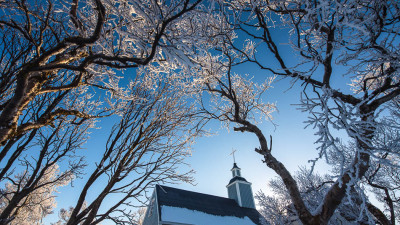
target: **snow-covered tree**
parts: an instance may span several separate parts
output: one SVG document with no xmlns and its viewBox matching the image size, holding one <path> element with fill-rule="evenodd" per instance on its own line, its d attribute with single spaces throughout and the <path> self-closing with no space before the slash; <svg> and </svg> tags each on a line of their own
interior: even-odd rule
<svg viewBox="0 0 400 225">
<path fill-rule="evenodd" d="M 173 169 L 187 153 L 184 147 L 188 137 L 180 138 L 176 135 L 189 120 L 182 117 L 188 107 L 176 101 L 176 96 L 167 94 L 162 87 L 165 81 L 152 75 L 170 76 L 169 70 L 185 71 L 182 65 L 189 65 L 196 50 L 190 43 L 209 37 L 205 35 L 208 21 L 205 6 L 199 6 L 200 0 L 167 1 L 135 0 L 124 1 L 110 0 L 34 1 L 14 0 L 0 2 L 0 163 L 0 183 L 5 186 L 6 180 L 16 181 L 12 174 L 16 171 L 26 170 L 30 177 L 26 185 L 21 185 L 1 212 L 0 219 L 2 223 L 8 222 L 19 203 L 35 191 L 35 184 L 39 183 L 48 167 L 60 161 L 71 163 L 68 167 L 60 167 L 61 174 L 80 174 L 85 163 L 75 152 L 88 138 L 87 129 L 94 126 L 94 118 L 105 117 L 117 113 L 127 116 L 114 130 L 118 135 L 110 139 L 106 152 L 97 170 L 93 172 L 96 182 L 100 176 L 107 177 L 111 171 L 116 173 L 114 179 L 95 202 L 88 202 L 87 211 L 82 210 L 84 201 L 79 201 L 71 214 L 70 223 L 79 220 L 92 221 L 108 192 L 125 192 L 127 199 L 141 195 L 141 191 L 157 180 L 181 178 L 186 176 L 173 173 Z M 133 173 L 137 173 L 138 178 L 124 188 L 112 186 Z M 187 72 L 168 81 L 176 86 L 188 84 L 185 79 Z M 134 147 L 129 150 L 120 144 L 117 149 L 114 144 L 122 140 L 131 141 Z M 99 220 L 110 219 L 106 215 L 119 209 L 111 207 Z M 151 157 L 149 164 L 140 164 L 142 156 Z M 83 189 L 82 199 L 92 184 L 91 179 Z M 147 77 L 138 75 L 143 70 L 148 71 Z M 141 150 L 131 154 L 136 147 Z M 170 150 L 160 151 L 168 146 Z M 171 115 L 161 114 L 168 111 Z M 128 137 L 123 131 L 130 132 Z M 122 200 L 117 205 L 126 203 Z M 124 85 L 133 80 L 132 84 Z M 107 169 L 101 167 L 107 164 Z"/>
<path fill-rule="evenodd" d="M 92 123 L 84 123 L 77 125 L 72 124 L 71 121 L 59 121 L 51 127 L 38 129 L 33 130 L 16 145 L 13 153 L 5 164 L 0 169 L 0 181 L 3 187 L 1 189 L 1 196 L 8 200 L 3 202 L 0 214 L 2 223 L 13 221 L 12 219 L 19 215 L 21 206 L 25 206 L 25 202 L 29 201 L 29 208 L 37 209 L 44 208 L 48 208 L 49 203 L 43 200 L 49 199 L 53 205 L 54 199 L 53 200 L 54 191 L 58 186 L 62 186 L 81 174 L 85 164 L 80 156 L 76 155 L 76 152 L 87 139 L 87 131 Z M 57 166 L 62 164 L 61 169 Z M 40 215 L 45 216 L 46 212 Z M 32 218 L 30 222 L 34 223 Z"/>
<path fill-rule="evenodd" d="M 132 217 L 132 224 L 138 225 L 142 225 L 145 217 L 147 208 L 145 207 L 140 207 L 137 211 L 133 213 L 131 219 Z"/>
<path fill-rule="evenodd" d="M 383 214 L 380 209 L 372 204 L 368 205 L 370 211 L 375 211 L 375 215 L 379 215 L 382 217 L 387 217 L 391 224 L 400 223 L 400 173 L 399 168 L 389 167 L 391 166 L 377 164 L 376 167 L 373 167 L 372 173 L 367 175 L 366 183 L 370 186 L 371 190 L 375 195 L 378 201 L 384 204 L 384 209 Z"/>
<path fill-rule="evenodd" d="M 42 224 L 42 219 L 53 212 L 53 210 L 56 206 L 55 195 L 57 188 L 67 185 L 71 181 L 72 177 L 66 176 L 60 178 L 59 171 L 57 164 L 54 164 L 45 170 L 43 176 L 37 184 L 35 184 L 35 188 L 28 196 L 24 197 L 12 211 L 9 224 L 28 225 L 35 224 L 37 225 Z M 12 182 L 8 182 L 3 190 L 1 190 L 0 203 L 0 213 L 11 203 L 9 202 L 13 200 L 13 196 L 20 193 L 22 187 L 24 187 L 29 182 L 30 174 L 25 171 L 15 176 L 15 180 Z"/>
<path fill-rule="evenodd" d="M 257 199 L 260 211 L 270 224 L 296 224 L 300 222 L 298 216 L 291 200 L 290 195 L 280 177 L 269 181 L 269 187 L 272 191 L 273 195 L 267 195 L 261 191 L 258 192 L 255 197 Z M 334 182 L 329 174 L 322 176 L 316 173 L 311 173 L 311 171 L 303 167 L 293 175 L 296 181 L 303 199 L 310 210 L 316 210 L 319 206 L 325 195 L 329 190 Z M 376 222 L 367 210 L 362 210 L 361 198 L 357 192 L 353 191 L 349 198 L 345 198 L 336 211 L 329 222 L 330 225 L 339 224 L 375 224 Z"/>
<path fill-rule="evenodd" d="M 119 78 L 111 68 L 135 68 L 139 66 L 148 64 L 155 60 L 162 60 L 166 62 L 171 62 L 176 58 L 185 58 L 185 48 L 182 44 L 191 32 L 190 20 L 185 20 L 187 14 L 195 8 L 200 1 L 149 1 L 121 1 L 84 0 L 62 1 L 36 1 L 13 0 L 0 2 L 0 54 L 1 75 L 0 86 L 0 144 L 5 145 L 7 141 L 18 137 L 32 129 L 50 125 L 54 120 L 67 116 L 73 116 L 83 119 L 107 115 L 108 108 L 101 107 L 95 112 L 89 113 L 84 110 L 78 110 L 74 105 L 67 107 L 60 105 L 72 90 L 83 87 L 93 87 L 91 95 L 96 91 L 103 90 L 123 98 L 123 91 L 118 83 Z M 47 93 L 60 93 L 57 98 L 50 99 L 45 105 L 46 110 L 40 112 L 38 116 L 22 123 L 21 118 L 26 115 L 25 111 L 29 104 Z M 76 104 L 85 100 L 83 95 Z"/>
<path fill-rule="evenodd" d="M 132 224 L 132 211 L 137 205 L 148 197 L 148 189 L 158 183 L 183 181 L 192 183 L 191 172 L 179 172 L 186 156 L 190 154 L 190 145 L 195 137 L 202 131 L 202 124 L 197 121 L 194 105 L 187 102 L 187 94 L 183 85 L 174 78 L 169 77 L 162 73 L 150 74 L 146 69 L 135 81 L 130 84 L 132 90 L 131 99 L 125 107 L 120 121 L 114 126 L 108 139 L 101 158 L 93 169 L 87 172 L 86 182 L 79 189 L 79 196 L 65 224 L 69 225 L 76 224 L 97 224 L 108 220 L 120 224 Z"/>
<path fill-rule="evenodd" d="M 53 223 L 50 224 L 53 225 L 65 225 L 68 221 L 71 215 L 74 210 L 74 208 L 72 207 L 70 207 L 66 209 L 65 208 L 61 208 L 59 211 L 58 215 L 59 219 L 57 222 Z M 83 210 L 87 207 L 87 203 L 85 202 L 84 201 L 82 208 Z M 81 225 L 81 223 L 77 223 L 77 225 Z"/>
<path fill-rule="evenodd" d="M 365 207 L 374 214 L 374 216 L 389 220 L 392 225 L 400 222 L 398 215 L 399 209 L 399 176 L 400 172 L 398 167 L 389 166 L 382 162 L 388 157 L 395 157 L 389 160 L 395 161 L 399 160 L 395 156 L 387 154 L 383 154 L 379 157 L 371 158 L 371 164 L 370 169 L 359 183 L 363 189 L 367 190 L 369 196 L 372 196 L 383 205 L 382 211 L 376 204 L 375 206 L 376 201 L 373 203 L 367 200 Z M 329 156 L 333 162 L 337 161 L 337 165 L 333 165 L 332 175 L 335 176 L 340 175 L 339 171 L 342 166 L 342 163 L 349 164 L 351 163 L 351 157 L 347 156 L 347 162 L 342 162 L 342 154 L 347 155 L 351 155 L 357 145 L 353 142 L 349 142 L 351 143 L 339 145 L 341 152 L 339 153 L 335 151 L 329 151 Z M 398 145 L 398 141 L 394 143 L 390 141 L 394 139 L 390 137 L 390 132 L 386 131 L 387 132 L 379 132 L 374 139 L 377 147 L 380 143 L 387 147 L 392 148 L 392 145 Z M 361 193 L 359 188 L 358 192 Z"/>
<path fill-rule="evenodd" d="M 399 168 L 396 168 L 385 165 L 378 164 L 376 167 L 373 167 L 372 173 L 367 175 L 367 184 L 371 187 L 373 192 L 377 198 L 377 200 L 384 204 L 384 213 L 386 214 L 381 214 L 381 211 L 376 207 L 372 205 L 368 205 L 370 211 L 376 211 L 376 215 L 386 216 L 392 225 L 393 224 L 400 223 L 400 173 Z"/>
<path fill-rule="evenodd" d="M 399 61 L 400 3 L 396 1 L 353 0 L 343 1 L 318 0 L 306 1 L 296 0 L 246 1 L 219 2 L 220 11 L 228 25 L 236 31 L 235 35 L 225 35 L 215 50 L 220 52 L 220 58 L 214 57 L 213 63 L 205 63 L 210 66 L 204 68 L 204 74 L 208 73 L 206 87 L 215 106 L 202 105 L 211 118 L 216 118 L 225 122 L 235 124 L 235 131 L 255 133 L 261 145 L 255 151 L 261 154 L 266 165 L 275 171 L 283 181 L 299 219 L 305 224 L 327 224 L 339 206 L 359 185 L 376 158 L 381 164 L 392 168 L 399 168 L 398 156 L 400 152 L 397 135 L 399 131 L 398 117 L 386 117 L 392 112 L 400 94 Z M 308 126 L 317 129 L 318 159 L 323 158 L 329 164 L 340 162 L 339 173 L 315 210 L 310 209 L 303 198 L 296 180 L 282 163 L 274 157 L 271 145 L 258 125 L 255 115 L 262 114 L 270 118 L 271 106 L 262 102 L 258 95 L 263 92 L 265 86 L 258 87 L 243 76 L 235 75 L 233 66 L 245 63 L 256 65 L 268 75 L 284 77 L 292 80 L 292 86 L 299 82 L 304 86 L 301 97 L 300 110 L 309 113 Z M 350 154 L 345 154 L 339 147 L 341 140 L 337 137 L 338 132 L 346 135 L 356 143 Z M 382 224 L 393 223 L 377 208 L 369 211 Z M 327 154 L 333 150 L 339 158 L 336 162 L 331 161 Z M 377 142 L 380 136 L 386 137 L 387 146 Z M 367 204 L 366 195 L 362 193 L 362 203 Z"/>
<path fill-rule="evenodd" d="M 191 24 L 201 24 L 199 20 L 206 19 L 205 15 L 194 17 L 192 12 L 201 1 L 126 1 L 122 4 L 118 1 L 85 0 L 61 1 L 35 1 L 13 0 L 0 2 L 0 64 L 1 68 L 0 93 L 0 163 L 13 163 L 5 161 L 14 153 L 17 144 L 41 127 L 51 126 L 61 120 L 68 120 L 75 124 L 80 124 L 92 119 L 107 116 L 118 111 L 120 101 L 126 100 L 128 91 L 120 83 L 122 76 L 117 74 L 116 69 L 135 68 L 153 63 L 158 66 L 149 67 L 158 71 L 177 67 L 176 62 L 187 62 L 187 55 L 191 55 L 193 51 L 187 52 L 192 48 L 183 44 L 187 38 L 192 39 L 196 37 L 193 33 L 200 26 L 191 26 Z M 136 75 L 130 75 L 132 80 Z"/>
</svg>

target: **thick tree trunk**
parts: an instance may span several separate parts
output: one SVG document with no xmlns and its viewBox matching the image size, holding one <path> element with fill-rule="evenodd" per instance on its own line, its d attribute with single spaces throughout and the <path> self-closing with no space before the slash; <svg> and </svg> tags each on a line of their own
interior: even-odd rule
<svg viewBox="0 0 400 225">
<path fill-rule="evenodd" d="M 29 96 L 38 84 L 33 83 L 29 83 L 29 79 L 28 74 L 21 73 L 17 80 L 17 84 L 13 96 L 6 105 L 2 111 L 0 115 L 0 146 L 5 145 L 6 141 L 12 137 L 17 130 L 19 115 L 21 115 L 22 111 L 28 102 Z"/>
</svg>

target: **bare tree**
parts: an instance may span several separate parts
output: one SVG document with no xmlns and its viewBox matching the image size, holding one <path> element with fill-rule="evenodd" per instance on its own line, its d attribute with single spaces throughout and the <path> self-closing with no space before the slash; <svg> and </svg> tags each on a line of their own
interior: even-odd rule
<svg viewBox="0 0 400 225">
<path fill-rule="evenodd" d="M 373 159 L 379 158 L 381 163 L 391 167 L 398 167 L 399 147 L 394 145 L 391 149 L 379 147 L 374 141 L 378 134 L 387 128 L 399 130 L 398 121 L 388 123 L 384 118 L 385 111 L 392 100 L 396 100 L 400 94 L 399 63 L 399 38 L 400 6 L 398 1 L 326 1 L 322 0 L 308 1 L 232 1 L 220 4 L 221 14 L 225 14 L 225 21 L 242 36 L 237 42 L 227 34 L 217 47 L 226 60 L 212 60 L 211 66 L 204 71 L 207 83 L 206 87 L 216 104 L 213 108 L 203 104 L 204 109 L 211 117 L 230 123 L 236 124 L 235 131 L 255 133 L 261 146 L 255 149 L 262 156 L 266 165 L 277 173 L 283 181 L 300 220 L 305 224 L 327 224 L 345 197 L 365 177 Z M 273 156 L 272 143 L 268 144 L 267 139 L 255 122 L 253 115 L 258 112 L 269 117 L 270 110 L 261 107 L 260 98 L 254 97 L 265 90 L 254 85 L 247 85 L 232 70 L 232 65 L 247 63 L 254 63 L 268 74 L 290 78 L 304 85 L 300 108 L 310 114 L 308 124 L 317 129 L 319 147 L 318 152 L 319 158 L 325 158 L 330 147 L 340 155 L 342 164 L 337 177 L 315 212 L 308 208 L 300 192 L 297 182 L 283 164 Z M 340 141 L 331 130 L 341 130 L 357 144 L 351 155 L 345 155 L 338 147 Z M 371 211 L 381 224 L 392 224 L 383 214 Z M 294 60 L 283 52 L 288 49 L 279 43 L 289 43 L 292 52 L 299 60 Z M 348 78 L 347 83 L 352 82 L 352 86 L 346 90 L 337 80 Z M 275 61 L 263 60 L 263 55 L 266 51 Z M 351 164 L 345 164 L 345 157 L 350 157 Z M 393 137 L 389 142 L 398 141 L 397 137 Z M 391 157 L 382 158 L 385 153 Z"/>
</svg>

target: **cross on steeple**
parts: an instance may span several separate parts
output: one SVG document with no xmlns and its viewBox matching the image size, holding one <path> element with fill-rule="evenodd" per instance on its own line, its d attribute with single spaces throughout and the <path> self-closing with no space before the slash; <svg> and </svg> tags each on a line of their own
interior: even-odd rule
<svg viewBox="0 0 400 225">
<path fill-rule="evenodd" d="M 232 149 L 232 152 L 229 154 L 233 156 L 234 163 L 236 163 L 235 159 L 235 155 L 234 155 L 237 150 Z"/>
</svg>

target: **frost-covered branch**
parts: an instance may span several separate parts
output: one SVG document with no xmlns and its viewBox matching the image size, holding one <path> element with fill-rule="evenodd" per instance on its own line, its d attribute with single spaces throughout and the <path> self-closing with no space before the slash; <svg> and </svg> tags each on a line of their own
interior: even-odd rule
<svg viewBox="0 0 400 225">
<path fill-rule="evenodd" d="M 198 25 L 186 26 L 179 25 L 189 22 L 191 11 L 195 10 L 202 0 L 192 1 L 188 0 L 182 1 L 157 2 L 151 1 L 129 1 L 122 4 L 117 1 L 87 0 L 74 1 L 70 3 L 65 2 L 39 1 L 29 1 L 13 0 L 5 3 L 0 12 L 2 18 L 0 22 L 2 28 L 0 34 L 1 47 L 0 52 L 0 64 L 2 68 L 2 73 L 0 83 L 0 144 L 3 145 L 9 140 L 37 126 L 25 126 L 25 129 L 18 129 L 21 125 L 19 121 L 28 104 L 47 92 L 61 92 L 93 84 L 104 87 L 114 87 L 113 91 L 120 91 L 118 82 L 119 78 L 111 68 L 136 68 L 161 59 L 173 64 L 176 58 L 186 58 L 194 52 L 186 52 L 190 47 L 181 45 L 188 33 Z M 50 116 L 51 120 L 60 118 L 61 113 L 55 118 Z M 82 114 L 76 113 L 75 116 L 79 118 Z M 202 22 L 191 20 L 197 24 Z M 175 46 L 179 43 L 180 47 Z"/>
<path fill-rule="evenodd" d="M 269 74 L 292 79 L 292 84 L 298 82 L 304 86 L 303 93 L 299 108 L 310 115 L 307 124 L 317 130 L 318 158 L 312 162 L 325 157 L 327 164 L 334 164 L 329 157 L 329 152 L 336 151 L 341 163 L 340 172 L 318 207 L 312 212 L 306 207 L 293 178 L 289 175 L 278 171 L 284 168 L 268 156 L 270 153 L 264 137 L 247 123 L 246 116 L 258 109 L 247 105 L 240 105 L 240 93 L 232 93 L 229 89 L 229 77 L 224 81 L 225 85 L 215 82 L 216 87 L 211 85 L 208 89 L 223 100 L 232 103 L 230 107 L 218 107 L 219 114 L 213 114 L 213 118 L 240 124 L 236 130 L 256 133 L 261 145 L 257 152 L 262 153 L 267 165 L 276 171 L 284 182 L 301 221 L 305 224 L 327 224 L 340 204 L 357 188 L 373 162 L 384 150 L 397 158 L 397 147 L 390 149 L 376 143 L 376 138 L 390 128 L 396 133 L 399 129 L 396 119 L 391 118 L 391 123 L 384 118 L 388 108 L 400 96 L 399 75 L 399 22 L 399 3 L 395 1 L 350 1 L 342 2 L 321 0 L 308 2 L 294 0 L 292 1 L 232 1 L 221 5 L 226 22 L 236 29 L 238 38 L 229 38 L 217 48 L 228 59 L 219 61 L 225 66 L 249 63 L 254 64 Z M 340 147 L 340 140 L 334 130 L 339 130 L 353 140 L 356 146 L 350 154 L 344 154 Z M 383 160 L 389 166 L 398 168 L 398 161 L 392 158 Z M 365 195 L 361 194 L 363 211 L 366 209 Z M 231 68 L 219 73 L 231 76 Z M 273 60 L 263 60 L 268 56 L 272 56 Z M 250 47 L 244 44 L 254 42 Z M 233 64 L 230 58 L 236 59 Z"/>
<path fill-rule="evenodd" d="M 127 104 L 120 122 L 114 126 L 108 139 L 102 157 L 88 177 L 80 192 L 79 197 L 65 224 L 97 224 L 106 220 L 119 221 L 129 221 L 129 213 L 132 202 L 141 201 L 147 196 L 148 189 L 158 183 L 182 181 L 191 182 L 190 171 L 186 173 L 178 173 L 178 166 L 183 164 L 184 158 L 190 154 L 189 147 L 194 138 L 200 134 L 198 123 L 193 106 L 185 101 L 185 93 L 174 79 L 163 77 L 164 73 L 152 78 L 146 73 L 132 83 L 133 93 L 132 100 Z M 96 193 L 97 198 L 91 199 L 89 194 Z M 100 187 L 97 182 L 106 180 Z M 106 200 L 113 196 L 112 203 Z M 103 204 L 107 204 L 106 208 L 102 208 Z"/>
</svg>

